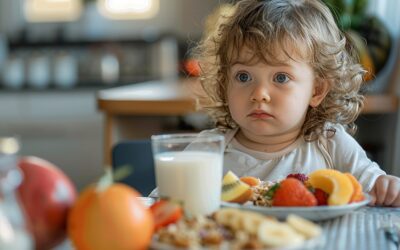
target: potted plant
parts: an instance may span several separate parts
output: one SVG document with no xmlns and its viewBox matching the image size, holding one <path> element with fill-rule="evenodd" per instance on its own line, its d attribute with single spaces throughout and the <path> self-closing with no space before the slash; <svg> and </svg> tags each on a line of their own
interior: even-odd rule
<svg viewBox="0 0 400 250">
<path fill-rule="evenodd" d="M 368 0 L 323 0 L 331 10 L 336 18 L 338 25 L 344 32 L 348 39 L 352 41 L 353 45 L 356 50 L 360 60 L 360 62 L 368 72 L 365 76 L 365 80 L 369 82 L 369 91 L 381 91 L 383 86 L 377 86 L 378 84 L 382 85 L 387 83 L 378 82 L 379 75 L 382 75 L 387 65 L 391 54 L 392 42 L 391 37 L 388 30 L 382 21 L 378 17 L 368 14 L 366 10 L 368 5 Z"/>
</svg>

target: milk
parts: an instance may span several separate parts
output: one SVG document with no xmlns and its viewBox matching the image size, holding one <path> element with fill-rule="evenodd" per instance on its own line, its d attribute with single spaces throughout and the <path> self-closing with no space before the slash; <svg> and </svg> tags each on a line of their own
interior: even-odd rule
<svg viewBox="0 0 400 250">
<path fill-rule="evenodd" d="M 190 215 L 195 215 L 199 214 L 204 215 L 210 214 L 218 209 L 220 205 L 222 174 L 223 155 L 211 152 L 191 151 L 184 151 L 180 152 L 168 152 L 160 153 L 155 155 L 156 179 L 160 197 L 166 197 L 183 203 L 184 211 Z"/>
</svg>

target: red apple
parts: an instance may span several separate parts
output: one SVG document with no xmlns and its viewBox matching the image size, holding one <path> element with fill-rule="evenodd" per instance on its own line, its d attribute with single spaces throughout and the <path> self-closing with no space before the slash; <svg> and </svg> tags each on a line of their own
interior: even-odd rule
<svg viewBox="0 0 400 250">
<path fill-rule="evenodd" d="M 66 237 L 66 224 L 68 213 L 76 198 L 77 192 L 73 184 L 67 176 L 58 168 L 53 164 L 43 159 L 36 157 L 30 156 L 28 157 L 22 157 L 19 161 L 19 166 L 23 173 L 23 181 L 18 189 L 20 198 L 28 218 L 28 223 L 35 240 L 36 249 L 44 250 L 45 249 L 50 249 L 62 242 Z"/>
</svg>

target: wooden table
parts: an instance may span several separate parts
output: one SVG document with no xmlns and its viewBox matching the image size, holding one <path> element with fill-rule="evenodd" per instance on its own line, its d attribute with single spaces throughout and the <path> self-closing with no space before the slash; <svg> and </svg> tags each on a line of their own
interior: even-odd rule
<svg viewBox="0 0 400 250">
<path fill-rule="evenodd" d="M 196 112 L 195 107 L 195 102 L 193 96 L 193 90 L 198 89 L 199 85 L 198 81 L 194 79 L 183 79 L 176 81 L 154 81 L 134 84 L 127 86 L 118 87 L 99 91 L 97 97 L 97 102 L 98 108 L 105 114 L 104 127 L 104 161 L 106 165 L 110 165 L 111 161 L 111 150 L 112 146 L 116 141 L 115 134 L 119 131 L 116 131 L 116 118 L 123 116 L 178 116 Z M 388 95 L 370 95 L 366 97 L 364 109 L 361 113 L 366 114 L 391 113 L 397 112 L 399 104 L 399 97 Z"/>
</svg>

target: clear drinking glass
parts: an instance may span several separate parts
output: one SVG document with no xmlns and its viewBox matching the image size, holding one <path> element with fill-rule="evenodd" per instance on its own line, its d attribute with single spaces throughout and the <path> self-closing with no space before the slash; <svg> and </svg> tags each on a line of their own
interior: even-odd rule
<svg viewBox="0 0 400 250">
<path fill-rule="evenodd" d="M 23 179 L 22 173 L 18 167 L 18 163 L 19 141 L 14 137 L 0 137 L 0 249 L 33 249 L 34 245 L 33 239 L 28 229 L 27 217 L 25 215 L 22 204 L 19 199 L 17 189 Z"/>
<path fill-rule="evenodd" d="M 215 211 L 220 207 L 224 144 L 224 137 L 220 135 L 200 134 L 169 134 L 165 135 L 155 135 L 151 137 L 154 160 L 155 164 L 156 180 L 159 196 L 165 198 L 182 203 L 185 213 L 189 215 L 206 215 Z"/>
</svg>

